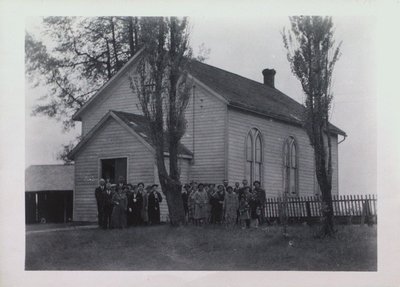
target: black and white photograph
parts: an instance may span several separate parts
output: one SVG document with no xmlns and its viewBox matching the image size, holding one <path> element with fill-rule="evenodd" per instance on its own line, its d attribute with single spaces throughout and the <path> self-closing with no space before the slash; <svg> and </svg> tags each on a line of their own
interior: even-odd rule
<svg viewBox="0 0 400 287">
<path fill-rule="evenodd" d="M 299 286 L 316 284 L 309 275 L 355 276 L 351 286 L 373 286 L 366 278 L 386 278 L 385 286 L 397 286 L 399 278 L 383 254 L 392 253 L 381 246 L 398 253 L 396 234 L 399 216 L 387 212 L 400 207 L 396 188 L 391 187 L 394 197 L 390 200 L 387 190 L 382 191 L 380 173 L 393 174 L 386 184 L 396 181 L 396 164 L 386 167 L 380 163 L 382 154 L 397 159 L 396 141 L 387 144 L 390 125 L 384 127 L 380 120 L 381 74 L 383 53 L 378 41 L 382 35 L 382 15 L 372 13 L 368 3 L 351 2 L 367 13 L 308 12 L 289 9 L 264 15 L 257 5 L 249 5 L 252 12 L 238 12 L 238 6 L 225 14 L 216 9 L 210 13 L 181 9 L 144 13 L 140 8 L 114 12 L 100 8 L 87 14 L 68 9 L 65 13 L 26 13 L 20 26 L 21 95 L 17 95 L 21 127 L 20 180 L 13 176 L 22 188 L 13 190 L 19 207 L 14 212 L 19 214 L 18 267 L 24 281 L 31 276 L 40 284 L 40 273 L 55 279 L 61 270 L 67 285 L 69 276 L 104 276 L 111 286 L 114 278 L 150 278 L 151 272 L 161 272 L 157 280 L 169 280 L 180 274 L 191 277 L 176 286 L 208 286 L 206 278 L 218 285 L 242 286 L 228 277 L 235 273 L 244 285 L 248 276 L 254 281 L 276 272 L 270 283 L 275 286 L 294 275 L 307 277 Z M 345 286 L 345 280 L 339 279 L 328 286 Z M 0 167 L 5 170 L 12 164 L 2 158 Z M 12 118 L 3 116 L 2 123 L 12 124 Z M 4 220 L 12 227 L 12 213 Z M 382 201 L 389 201 L 389 209 L 382 205 Z M 394 128 L 395 120 L 386 115 Z M 147 279 L 150 286 L 158 285 Z M 231 271 L 257 271 L 236 273 Z"/>
</svg>

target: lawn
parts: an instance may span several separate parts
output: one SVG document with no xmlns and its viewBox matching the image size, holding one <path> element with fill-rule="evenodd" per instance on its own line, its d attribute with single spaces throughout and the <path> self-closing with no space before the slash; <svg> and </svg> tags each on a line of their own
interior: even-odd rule
<svg viewBox="0 0 400 287">
<path fill-rule="evenodd" d="M 275 270 L 330 271 L 377 271 L 377 232 L 376 227 L 353 225 L 338 226 L 338 231 L 335 238 L 315 239 L 316 227 L 300 226 L 289 226 L 289 238 L 282 237 L 280 227 L 274 226 L 248 230 L 228 229 L 218 226 L 197 227 L 193 226 L 174 228 L 164 225 L 159 226 L 132 228 L 121 230 L 80 229 L 26 234 L 26 270 Z"/>
</svg>

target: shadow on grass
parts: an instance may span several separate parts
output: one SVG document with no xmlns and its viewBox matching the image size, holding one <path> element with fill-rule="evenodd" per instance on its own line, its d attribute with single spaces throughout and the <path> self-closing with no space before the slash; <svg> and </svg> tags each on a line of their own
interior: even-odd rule
<svg viewBox="0 0 400 287">
<path fill-rule="evenodd" d="M 289 237 L 284 237 L 278 226 L 242 230 L 237 228 L 230 229 L 220 226 L 211 226 L 199 227 L 189 226 L 174 228 L 164 225 L 159 226 L 130 228 L 122 230 L 102 230 L 98 229 L 70 230 L 26 235 L 26 257 L 25 266 L 26 270 L 281 270 L 326 271 L 377 271 L 377 235 L 376 226 L 338 226 L 338 232 L 334 238 L 317 239 L 313 238 L 317 227 L 289 226 Z"/>
</svg>

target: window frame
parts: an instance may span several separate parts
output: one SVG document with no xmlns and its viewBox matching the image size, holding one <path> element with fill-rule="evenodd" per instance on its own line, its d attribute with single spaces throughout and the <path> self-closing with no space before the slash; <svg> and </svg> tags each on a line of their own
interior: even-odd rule
<svg viewBox="0 0 400 287">
<path fill-rule="evenodd" d="M 259 180 L 263 184 L 264 158 L 264 148 L 263 150 L 264 145 L 263 136 L 258 128 L 253 127 L 249 131 L 245 139 L 245 158 L 244 177 L 252 184 L 255 180 Z M 249 142 L 251 145 L 250 149 L 251 155 L 251 161 L 248 156 L 249 146 Z M 259 156 L 257 159 L 257 149 L 259 143 Z M 248 172 L 249 168 L 248 167 L 250 164 L 250 175 Z M 256 169 L 259 169 L 257 173 L 256 173 Z M 258 179 L 255 175 L 258 174 Z"/>
<path fill-rule="evenodd" d="M 283 193 L 289 196 L 294 197 L 299 197 L 299 151 L 297 141 L 294 136 L 290 136 L 285 139 L 283 147 Z M 294 173 L 294 192 L 292 191 L 291 186 L 291 179 Z M 293 163 L 293 149 L 295 154 L 294 161 L 294 166 Z"/>
</svg>

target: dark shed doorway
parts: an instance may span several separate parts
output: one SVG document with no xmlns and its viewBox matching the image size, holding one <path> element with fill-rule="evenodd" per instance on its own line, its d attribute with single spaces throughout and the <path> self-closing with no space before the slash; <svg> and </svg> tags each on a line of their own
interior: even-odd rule
<svg viewBox="0 0 400 287">
<path fill-rule="evenodd" d="M 30 192 L 25 193 L 25 207 L 26 212 L 25 215 L 27 224 L 38 223 L 64 223 L 72 221 L 73 203 L 73 190 L 67 191 L 52 191 Z"/>
</svg>

